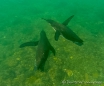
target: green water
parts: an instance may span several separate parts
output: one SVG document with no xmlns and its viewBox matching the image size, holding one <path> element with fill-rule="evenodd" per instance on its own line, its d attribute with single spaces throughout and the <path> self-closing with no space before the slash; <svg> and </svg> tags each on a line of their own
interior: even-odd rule
<svg viewBox="0 0 104 86">
<path fill-rule="evenodd" d="M 102 0 L 56 0 L 28 0 L 1 0 L 0 3 L 0 86 L 104 86 L 104 1 Z M 31 47 L 19 48 L 20 45 L 25 42 L 39 40 L 40 34 L 40 30 L 44 29 L 50 42 L 55 49 L 56 51 L 56 56 L 54 56 L 51 51 L 45 65 L 45 72 L 35 71 L 34 68 L 36 51 L 37 47 Z M 54 33 L 55 33 L 50 24 L 40 18 L 52 19 L 57 21 L 61 23 L 65 20 L 71 15 L 75 15 L 68 25 L 81 39 L 83 39 L 84 43 L 81 47 L 75 44 L 69 40 L 67 40 L 61 36 L 60 37 L 58 41 L 54 41 Z"/>
</svg>

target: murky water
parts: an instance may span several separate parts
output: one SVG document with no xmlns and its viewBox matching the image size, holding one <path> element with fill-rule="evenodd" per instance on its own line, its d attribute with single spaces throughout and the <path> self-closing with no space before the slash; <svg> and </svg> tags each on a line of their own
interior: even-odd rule
<svg viewBox="0 0 104 86">
<path fill-rule="evenodd" d="M 103 7 L 104 1 L 102 0 L 97 1 L 85 0 L 56 0 L 49 0 L 51 1 L 45 0 L 46 1 L 40 0 L 36 1 L 32 0 L 20 0 L 16 1 L 12 0 L 3 0 L 5 1 L 0 1 L 0 86 L 64 86 L 62 85 L 67 86 L 69 85 L 74 86 L 104 86 L 104 5 Z M 37 46 L 33 46 L 21 48 L 18 47 L 23 43 L 30 41 L 35 41 L 39 40 L 40 36 L 40 32 L 42 29 L 45 31 L 48 38 L 50 42 L 56 51 L 56 55 L 54 56 L 52 52 L 50 52 L 47 60 L 44 67 L 45 71 L 43 72 L 34 69 Z M 60 36 L 58 41 L 54 41 L 54 36 L 55 32 L 50 24 L 43 20 L 42 18 L 51 19 L 52 19 L 60 23 L 63 23 L 70 15 L 74 15 L 73 19 L 69 22 L 68 27 L 80 37 L 84 42 L 82 46 L 79 46 L 69 40 L 65 39 L 64 37 Z"/>
</svg>

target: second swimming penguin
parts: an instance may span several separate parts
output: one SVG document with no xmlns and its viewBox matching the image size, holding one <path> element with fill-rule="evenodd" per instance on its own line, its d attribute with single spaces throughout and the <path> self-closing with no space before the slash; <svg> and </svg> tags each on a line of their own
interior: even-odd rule
<svg viewBox="0 0 104 86">
<path fill-rule="evenodd" d="M 50 43 L 48 39 L 44 30 L 43 29 L 40 33 L 40 40 L 35 42 L 27 42 L 20 45 L 20 48 L 27 46 L 34 46 L 38 45 L 36 53 L 36 65 L 38 70 L 44 71 L 44 66 L 49 54 L 50 49 L 53 53 L 55 56 L 55 50 Z"/>
</svg>

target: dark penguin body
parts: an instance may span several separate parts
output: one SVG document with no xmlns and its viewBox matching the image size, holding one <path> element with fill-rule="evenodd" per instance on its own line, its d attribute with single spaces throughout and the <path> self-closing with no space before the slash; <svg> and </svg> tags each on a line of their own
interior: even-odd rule
<svg viewBox="0 0 104 86">
<path fill-rule="evenodd" d="M 55 35 L 56 36 L 54 36 L 56 41 L 58 41 L 60 35 L 64 35 L 62 36 L 67 39 L 72 41 L 73 42 L 78 45 L 82 45 L 83 44 L 83 40 L 80 38 L 69 28 L 67 26 L 69 22 L 74 16 L 73 14 L 71 17 L 70 17 L 62 23 L 62 24 L 50 19 L 46 19 L 42 18 L 45 20 L 49 23 L 50 23 L 52 27 L 56 30 Z"/>
<path fill-rule="evenodd" d="M 53 47 L 51 45 L 46 35 L 45 31 L 42 30 L 40 34 L 40 40 L 36 42 L 27 42 L 19 46 L 22 47 L 20 48 L 27 46 L 34 46 L 38 45 L 36 53 L 36 65 L 38 70 L 44 71 L 44 66 L 49 54 L 50 49 L 53 53 L 55 56 L 55 51 Z"/>
</svg>

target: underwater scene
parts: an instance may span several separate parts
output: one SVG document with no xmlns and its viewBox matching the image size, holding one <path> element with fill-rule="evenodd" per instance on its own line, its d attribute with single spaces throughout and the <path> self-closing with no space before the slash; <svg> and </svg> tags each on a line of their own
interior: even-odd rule
<svg viewBox="0 0 104 86">
<path fill-rule="evenodd" d="M 0 3 L 0 86 L 104 86 L 104 0 L 1 0 Z"/>
</svg>

